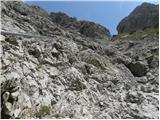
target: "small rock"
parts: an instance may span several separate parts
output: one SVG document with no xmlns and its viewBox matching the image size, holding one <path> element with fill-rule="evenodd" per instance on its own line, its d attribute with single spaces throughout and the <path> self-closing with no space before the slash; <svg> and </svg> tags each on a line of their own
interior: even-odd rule
<svg viewBox="0 0 160 120">
<path fill-rule="evenodd" d="M 29 54 L 35 56 L 36 58 L 40 57 L 41 53 L 40 47 L 37 45 L 37 46 L 29 49 L 28 52 Z"/>
<path fill-rule="evenodd" d="M 12 105 L 10 102 L 6 102 L 3 107 L 5 107 L 1 110 L 3 111 L 2 115 L 3 113 L 5 117 L 6 115 L 6 117 L 9 116 L 7 117 L 11 116 L 9 117 L 13 116 Z"/>
<path fill-rule="evenodd" d="M 147 78 L 145 76 L 143 77 L 138 77 L 136 78 L 139 83 L 143 83 L 144 84 L 148 82 Z"/>
<path fill-rule="evenodd" d="M 129 41 L 128 49 L 129 48 L 130 48 L 134 46 L 136 44 L 132 41 Z"/>
<path fill-rule="evenodd" d="M 146 75 L 148 79 L 149 80 L 153 80 L 155 77 L 151 74 L 153 73 L 148 72 Z"/>
<path fill-rule="evenodd" d="M 0 41 L 5 41 L 5 36 L 1 35 L 0 36 Z"/>
<path fill-rule="evenodd" d="M 138 104 L 142 102 L 143 100 L 143 95 L 142 94 L 137 92 L 138 91 L 134 91 L 130 90 L 127 94 L 126 97 L 126 101 L 133 103 L 137 103 Z"/>
<path fill-rule="evenodd" d="M 11 93 L 11 95 L 12 99 L 17 100 L 19 93 L 19 91 L 18 91 Z"/>
<path fill-rule="evenodd" d="M 8 37 L 4 39 L 6 40 L 5 41 L 9 42 L 11 44 L 18 46 L 18 43 L 16 38 L 14 37 Z"/>
<path fill-rule="evenodd" d="M 56 67 L 52 67 L 48 70 L 47 68 L 46 72 L 50 75 L 49 76 L 53 78 L 57 76 L 58 76 L 59 72 L 59 71 Z"/>
<path fill-rule="evenodd" d="M 141 86 L 141 91 L 149 93 L 151 93 L 153 90 L 152 86 Z"/>
<path fill-rule="evenodd" d="M 153 69 L 157 67 L 158 65 L 159 67 L 159 57 L 158 56 L 154 56 L 152 60 L 149 65 L 149 67 Z"/>
<path fill-rule="evenodd" d="M 6 102 L 8 101 L 10 93 L 9 92 L 5 92 L 2 97 L 3 101 Z"/>
<path fill-rule="evenodd" d="M 54 49 L 51 51 L 52 56 L 58 58 L 59 54 L 59 53 L 56 48 L 52 48 Z"/>
</svg>

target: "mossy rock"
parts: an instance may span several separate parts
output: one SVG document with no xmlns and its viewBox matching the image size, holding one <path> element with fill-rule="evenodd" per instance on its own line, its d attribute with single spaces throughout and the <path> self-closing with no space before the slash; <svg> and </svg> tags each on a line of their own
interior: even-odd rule
<svg viewBox="0 0 160 120">
<path fill-rule="evenodd" d="M 105 68 L 105 71 L 108 76 L 108 74 L 112 76 L 114 75 L 114 71 L 110 68 Z"/>
<path fill-rule="evenodd" d="M 78 80 L 74 81 L 73 81 L 70 86 L 69 89 L 69 90 L 82 91 L 80 90 L 86 89 L 86 85 Z"/>
<path fill-rule="evenodd" d="M 112 75 L 114 75 L 114 71 L 110 68 L 103 66 L 103 64 L 102 64 L 96 59 L 89 59 L 89 61 L 88 59 L 86 63 L 94 65 L 94 66 L 103 71 L 107 74 Z"/>
<path fill-rule="evenodd" d="M 90 59 L 86 61 L 86 63 L 91 64 L 98 68 L 98 69 L 105 70 L 106 70 L 104 66 L 96 59 Z"/>
<path fill-rule="evenodd" d="M 8 57 L 7 60 L 8 60 L 12 63 L 16 63 L 17 59 L 14 57 Z"/>
</svg>

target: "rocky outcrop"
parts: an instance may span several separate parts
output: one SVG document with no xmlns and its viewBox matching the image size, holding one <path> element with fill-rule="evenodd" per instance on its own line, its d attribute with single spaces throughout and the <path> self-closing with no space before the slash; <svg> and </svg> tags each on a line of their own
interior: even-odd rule
<svg viewBox="0 0 160 120">
<path fill-rule="evenodd" d="M 59 24 L 65 28 L 66 28 L 72 31 L 77 31 L 86 36 L 86 37 L 97 38 L 102 38 L 100 39 L 105 38 L 106 40 L 106 38 L 110 39 L 111 38 L 111 34 L 110 34 L 109 30 L 102 26 L 93 22 L 85 21 L 77 21 L 77 19 L 73 17 L 70 17 L 64 13 L 58 12 L 60 13 L 55 13 L 51 12 L 50 17 L 51 15 L 51 18 L 54 23 L 58 23 Z"/>
<path fill-rule="evenodd" d="M 159 5 L 156 5 L 148 3 L 143 3 L 143 4 L 137 7 L 126 17 L 118 24 L 117 29 L 117 30 L 119 34 L 122 33 L 129 33 L 134 32 L 138 30 L 143 30 L 147 28 L 157 28 L 158 30 L 159 24 Z"/>
<path fill-rule="evenodd" d="M 27 5 L 22 2 L 10 1 L 2 1 L 2 29 L 9 32 L 20 33 L 18 34 L 7 34 L 1 35 L 1 82 L 1 118 L 26 118 L 30 119 L 35 118 L 49 118 L 53 119 L 60 118 L 79 118 L 83 119 L 88 118 L 97 119 L 102 118 L 100 119 L 141 118 L 146 119 L 150 118 L 155 119 L 159 119 L 159 102 L 158 98 L 159 94 L 159 81 L 158 62 L 159 64 L 158 51 L 159 47 L 158 40 L 153 40 L 147 37 L 134 41 L 128 40 L 124 40 L 106 41 L 106 43 L 100 43 L 105 39 L 94 39 L 91 33 L 88 37 L 76 30 L 72 30 L 66 29 L 66 27 L 55 22 L 49 17 L 47 12 L 38 7 L 34 7 Z M 86 27 L 94 33 L 94 25 L 91 24 L 91 29 L 90 26 L 90 22 L 84 22 L 84 28 Z M 88 30 L 86 29 L 80 29 L 86 34 Z M 34 14 L 28 12 L 36 9 Z M 32 34 L 32 36 L 27 36 L 27 34 Z M 22 7 L 24 11 L 20 11 Z M 10 11 L 9 13 L 4 11 Z"/>
</svg>

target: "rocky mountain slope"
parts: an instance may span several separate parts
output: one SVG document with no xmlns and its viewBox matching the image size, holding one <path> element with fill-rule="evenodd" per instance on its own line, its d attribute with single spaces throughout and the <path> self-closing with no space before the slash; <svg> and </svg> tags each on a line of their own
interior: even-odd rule
<svg viewBox="0 0 160 120">
<path fill-rule="evenodd" d="M 104 119 L 115 118 L 141 118 L 145 119 L 150 118 L 159 118 L 159 102 L 158 98 L 159 94 L 159 77 L 158 70 L 159 52 L 158 38 L 152 39 L 146 35 L 135 40 L 129 40 L 131 39 L 109 41 L 110 35 L 107 29 L 94 23 L 88 22 L 81 22 L 74 19 L 73 25 L 67 25 L 71 22 L 67 22 L 70 17 L 64 18 L 60 16 L 61 21 L 66 21 L 60 23 L 55 21 L 59 13 L 51 14 L 36 6 L 30 6 L 21 2 L 6 1 L 1 1 L 1 8 L 2 15 L 1 19 L 2 25 L 2 30 L 12 32 L 16 32 L 22 34 L 27 34 L 38 35 L 42 37 L 29 37 L 9 35 L 1 35 L 1 87 L 1 117 L 4 118 L 98 118 Z M 89 30 L 76 28 L 75 24 L 85 25 L 90 30 L 96 32 L 86 32 Z M 74 29 L 69 27 L 75 26 Z"/>
<path fill-rule="evenodd" d="M 118 34 L 119 33 L 125 33 L 134 32 L 138 30 L 143 30 L 147 28 L 153 27 L 154 28 L 158 28 L 159 26 L 159 5 L 155 5 L 150 3 L 144 3 L 134 9 L 133 12 L 132 12 L 126 17 L 121 21 L 117 27 Z"/>
<path fill-rule="evenodd" d="M 66 28 L 71 31 L 75 31 L 79 32 L 84 35 L 88 37 L 94 38 L 98 38 L 105 39 L 109 37 L 110 38 L 111 36 L 109 30 L 102 26 L 98 24 L 92 23 L 94 22 L 84 21 L 77 21 L 76 18 L 70 17 L 64 13 L 58 12 L 60 13 L 55 13 L 51 12 L 50 16 L 52 20 L 54 23 L 58 23 L 59 24 L 65 28 Z"/>
</svg>

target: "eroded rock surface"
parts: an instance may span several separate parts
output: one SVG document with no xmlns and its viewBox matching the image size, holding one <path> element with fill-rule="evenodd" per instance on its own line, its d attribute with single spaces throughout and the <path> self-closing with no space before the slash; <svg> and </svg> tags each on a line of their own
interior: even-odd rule
<svg viewBox="0 0 160 120">
<path fill-rule="evenodd" d="M 12 36 L 6 35 L 1 37 L 1 44 L 2 48 L 1 57 L 1 106 L 2 104 L 1 111 L 2 118 L 85 118 L 99 118 L 104 119 L 139 118 L 148 119 L 146 118 L 159 119 L 159 102 L 158 98 L 159 94 L 158 49 L 159 49 L 158 40 L 153 40 L 148 38 L 136 40 L 134 41 L 128 40 L 106 41 L 106 44 L 100 44 L 102 39 L 93 37 L 87 37 L 77 31 L 71 32 L 73 31 L 68 30 L 62 25 L 56 23 L 49 17 L 49 13 L 38 7 L 26 5 L 22 2 L 4 1 L 2 3 L 2 30 L 24 33 L 29 33 L 48 36 L 40 38 L 32 37 Z M 83 33 L 87 32 L 82 30 Z"/>
<path fill-rule="evenodd" d="M 130 33 L 134 32 L 138 30 L 143 30 L 147 28 L 153 27 L 154 28 L 158 28 L 159 26 L 159 5 L 155 5 L 150 3 L 144 3 L 134 9 L 133 12 L 132 12 L 126 17 L 121 21 L 117 27 L 118 32 L 119 34 L 122 33 Z"/>
</svg>

